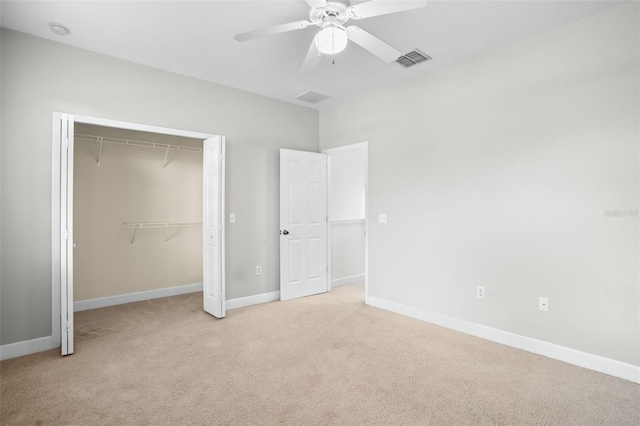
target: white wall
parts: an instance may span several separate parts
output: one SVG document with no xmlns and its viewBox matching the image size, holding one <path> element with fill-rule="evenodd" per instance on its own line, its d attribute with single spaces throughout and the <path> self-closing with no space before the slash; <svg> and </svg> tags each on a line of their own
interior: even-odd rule
<svg viewBox="0 0 640 426">
<path fill-rule="evenodd" d="M 373 93 L 346 104 L 320 111 L 320 142 L 323 149 L 365 140 L 369 142 L 369 195 L 371 217 L 387 212 L 388 224 L 371 223 L 369 239 L 369 295 L 378 298 L 519 334 L 639 366 L 640 350 L 638 217 L 605 217 L 605 209 L 639 209 L 639 5 L 635 2 L 408 82 Z M 549 297 L 550 312 L 538 311 L 538 296 Z M 486 286 L 486 300 L 475 298 L 476 285 Z"/>
<path fill-rule="evenodd" d="M 74 163 L 74 302 L 197 283 L 202 283 L 202 227 L 165 229 L 138 229 L 132 245 L 133 230 L 122 224 L 128 222 L 202 222 L 203 153 L 184 151 L 170 151 L 166 167 L 162 167 L 166 150 L 103 143 L 100 165 L 96 161 L 100 144 L 78 139 L 78 135 L 90 135 L 202 148 L 202 140 L 191 139 L 80 124 L 75 124 Z"/>
<path fill-rule="evenodd" d="M 366 149 L 334 152 L 330 153 L 330 195 L 329 206 L 332 223 L 331 234 L 331 277 L 333 281 L 351 277 L 362 276 L 365 272 L 365 226 L 364 222 L 365 214 L 365 165 Z M 344 221 L 362 220 L 359 222 L 344 222 Z"/>
<path fill-rule="evenodd" d="M 318 151 L 318 112 L 313 110 L 159 70 L 3 29 L 1 39 L 2 108 L 1 127 L 2 144 L 1 183 L 2 220 L 0 305 L 1 345 L 51 335 L 51 145 L 52 112 L 56 111 L 227 136 L 227 211 L 236 213 L 236 223 L 227 227 L 227 297 L 231 299 L 279 290 L 279 223 L 278 214 L 279 148 Z M 255 265 L 263 265 L 263 275 L 255 276 Z"/>
</svg>

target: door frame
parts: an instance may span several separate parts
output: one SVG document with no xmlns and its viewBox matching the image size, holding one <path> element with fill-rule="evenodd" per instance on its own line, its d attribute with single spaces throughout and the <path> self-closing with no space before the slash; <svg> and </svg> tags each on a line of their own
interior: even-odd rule
<svg viewBox="0 0 640 426">
<path fill-rule="evenodd" d="M 365 269 L 365 303 L 369 305 L 369 276 L 368 272 L 369 268 L 369 246 L 368 242 L 369 230 L 369 191 L 368 154 L 368 141 L 322 150 L 321 152 L 327 155 L 327 199 L 328 225 L 327 234 L 328 240 L 327 244 L 328 258 L 328 291 L 332 291 L 332 268 L 331 255 L 332 243 L 331 239 L 332 233 L 331 200 L 331 156 L 356 151 L 365 150 L 365 162 L 364 166 L 365 174 Z"/>
<path fill-rule="evenodd" d="M 53 111 L 52 116 L 52 188 L 51 192 L 52 242 L 51 250 L 52 254 L 52 348 L 61 347 L 62 326 L 61 313 L 65 308 L 61 304 L 66 301 L 61 300 L 61 276 L 70 272 L 72 281 L 73 267 L 69 268 L 66 261 L 64 266 L 62 254 L 68 243 L 73 245 L 73 221 L 70 225 L 72 229 L 66 230 L 61 221 L 63 212 L 66 212 L 68 202 L 72 201 L 73 189 L 73 172 L 74 166 L 73 155 L 68 162 L 61 159 L 61 151 L 63 141 L 59 130 L 61 121 L 65 120 L 69 122 L 146 132 L 205 140 L 213 137 L 220 136 L 224 142 L 224 136 L 199 132 L 176 129 L 108 119 L 64 113 Z M 223 226 L 221 232 L 221 265 L 222 286 L 225 286 L 225 227 Z M 225 206 L 225 177 L 223 172 L 220 185 L 221 189 L 220 200 L 221 218 L 224 218 Z M 67 195 L 62 192 L 62 176 L 71 177 L 71 181 L 66 183 L 70 189 L 71 197 L 68 201 Z M 63 238 L 64 232 L 68 232 L 70 242 Z M 71 202 L 71 219 L 73 212 L 73 206 Z M 73 259 L 73 254 L 71 250 L 71 266 Z M 67 308 L 72 305 L 67 302 Z"/>
</svg>

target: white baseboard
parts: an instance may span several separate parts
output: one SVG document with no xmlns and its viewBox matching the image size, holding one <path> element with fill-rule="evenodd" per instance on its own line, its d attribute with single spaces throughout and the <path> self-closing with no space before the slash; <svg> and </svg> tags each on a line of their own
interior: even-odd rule
<svg viewBox="0 0 640 426">
<path fill-rule="evenodd" d="M 188 293 L 201 292 L 203 287 L 202 283 L 186 285 L 166 288 L 133 293 L 82 301 L 74 302 L 74 312 L 100 308 L 140 301 L 179 295 Z"/>
<path fill-rule="evenodd" d="M 264 293 L 251 296 L 227 300 L 226 299 L 225 306 L 228 311 L 229 310 L 263 303 L 280 300 L 280 291 L 273 291 L 275 292 Z"/>
<path fill-rule="evenodd" d="M 365 273 L 361 274 L 341 278 L 333 279 L 331 280 L 331 284 L 332 288 L 364 281 L 365 279 Z"/>
<path fill-rule="evenodd" d="M 640 383 L 640 367 L 630 364 L 588 353 L 551 343 L 535 339 L 447 316 L 369 296 L 368 304 L 372 306 L 393 312 L 426 322 L 434 324 L 499 343 L 555 359 L 637 383 Z"/>
<path fill-rule="evenodd" d="M 0 360 L 4 360 L 14 358 L 39 352 L 47 351 L 53 349 L 53 343 L 52 336 L 43 337 L 0 346 Z"/>
</svg>

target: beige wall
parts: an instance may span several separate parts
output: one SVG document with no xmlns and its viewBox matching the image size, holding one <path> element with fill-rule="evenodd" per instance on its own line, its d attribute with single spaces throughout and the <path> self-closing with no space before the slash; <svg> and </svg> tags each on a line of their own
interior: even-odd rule
<svg viewBox="0 0 640 426">
<path fill-rule="evenodd" d="M 80 301 L 202 282 L 202 227 L 167 229 L 139 229 L 132 244 L 133 231 L 122 224 L 128 222 L 202 222 L 202 153 L 182 151 L 170 151 L 167 166 L 162 168 L 165 150 L 109 144 L 104 144 L 99 167 L 96 160 L 100 144 L 76 138 L 74 146 L 74 258 L 74 301 Z M 147 133 L 76 124 L 75 135 L 99 136 L 202 148 L 202 141 Z"/>
<path fill-rule="evenodd" d="M 329 205 L 331 221 L 335 221 L 361 219 L 365 219 L 365 150 L 357 150 L 353 151 L 343 151 L 330 154 L 330 196 Z M 364 236 L 365 224 L 361 223 L 337 223 L 332 225 L 331 232 L 331 276 L 333 280 L 365 274 L 365 240 Z"/>
<path fill-rule="evenodd" d="M 158 70 L 11 31 L 2 30 L 1 42 L 2 108 L 1 128 L 2 144 L 1 182 L 2 220 L 0 305 L 1 345 L 51 335 L 51 134 L 52 112 L 56 111 L 227 136 L 227 212 L 237 213 L 236 223 L 227 227 L 226 263 L 227 295 L 229 299 L 279 290 L 278 256 L 279 234 L 278 210 L 279 148 L 318 151 L 318 112 L 234 89 Z M 254 267 L 263 265 L 263 275 L 256 276 Z"/>
<path fill-rule="evenodd" d="M 341 106 L 320 111 L 320 141 L 323 149 L 365 140 L 369 142 L 369 186 L 371 218 L 387 212 L 388 225 L 372 222 L 369 235 L 370 295 L 379 298 L 481 324 L 636 365 L 640 365 L 640 349 L 638 217 L 605 218 L 605 209 L 639 209 L 639 6 L 636 2 L 406 83 L 378 91 Z M 538 296 L 549 297 L 550 312 L 538 311 Z M 486 287 L 486 299 L 480 301 L 474 294 L 478 284 Z"/>
</svg>

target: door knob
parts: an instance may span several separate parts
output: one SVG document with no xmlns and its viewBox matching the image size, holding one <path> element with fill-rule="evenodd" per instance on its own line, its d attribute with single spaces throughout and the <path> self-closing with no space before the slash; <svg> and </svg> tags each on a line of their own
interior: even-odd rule
<svg viewBox="0 0 640 426">
<path fill-rule="evenodd" d="M 284 230 L 283 233 L 283 235 L 288 235 L 289 233 L 289 231 L 288 230 Z"/>
</svg>

